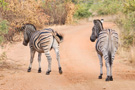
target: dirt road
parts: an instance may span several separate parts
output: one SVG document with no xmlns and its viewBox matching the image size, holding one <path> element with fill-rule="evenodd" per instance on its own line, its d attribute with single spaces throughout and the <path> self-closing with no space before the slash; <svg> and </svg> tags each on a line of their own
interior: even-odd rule
<svg viewBox="0 0 135 90">
<path fill-rule="evenodd" d="M 98 79 L 99 71 L 99 62 L 95 49 L 95 43 L 90 42 L 91 29 L 93 25 L 93 23 L 89 22 L 85 22 L 82 24 L 71 26 L 61 26 L 51 27 L 60 32 L 64 34 L 64 42 L 60 45 L 60 49 L 61 63 L 63 71 L 63 73 L 61 76 L 58 72 L 58 67 L 56 57 L 56 56 L 53 49 L 51 52 L 52 60 L 52 71 L 50 75 L 45 75 L 46 69 L 47 71 L 47 66 L 48 64 L 45 55 L 42 55 L 42 73 L 37 73 L 38 69 L 37 52 L 34 60 L 32 70 L 29 74 L 27 70 L 29 63 L 30 52 L 28 47 L 23 46 L 21 42 L 16 43 L 11 45 L 9 49 L 6 51 L 7 57 L 6 64 L 4 64 L 3 69 L 1 66 L 0 73 L 0 90 L 134 90 L 135 88 L 135 69 L 128 65 L 124 65 L 122 58 L 118 57 L 118 55 L 116 55 L 116 57 L 114 61 L 113 72 L 114 81 L 106 82 L 105 83 L 106 73 L 106 69 L 104 64 L 104 68 L 103 66 L 104 72 L 103 79 L 101 80 Z M 110 22 L 105 22 L 104 25 L 105 28 L 116 28 L 116 25 Z"/>
</svg>

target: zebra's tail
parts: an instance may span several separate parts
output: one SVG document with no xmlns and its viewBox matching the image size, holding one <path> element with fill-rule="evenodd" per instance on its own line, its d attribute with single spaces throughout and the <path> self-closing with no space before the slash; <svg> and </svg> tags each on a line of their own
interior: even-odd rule
<svg viewBox="0 0 135 90">
<path fill-rule="evenodd" d="M 64 38 L 63 35 L 57 32 L 56 31 L 56 36 L 60 39 L 60 43 L 61 41 L 62 43 Z"/>
<path fill-rule="evenodd" d="M 108 52 L 109 60 L 110 67 L 112 64 L 112 57 L 110 49 Z"/>
<path fill-rule="evenodd" d="M 108 54 L 109 58 L 108 56 L 109 59 L 109 63 L 111 67 L 112 63 L 112 52 L 111 54 L 112 48 L 112 43 L 111 34 L 111 30 L 109 28 L 109 40 L 108 38 L 109 42 L 108 40 L 109 47 Z"/>
</svg>

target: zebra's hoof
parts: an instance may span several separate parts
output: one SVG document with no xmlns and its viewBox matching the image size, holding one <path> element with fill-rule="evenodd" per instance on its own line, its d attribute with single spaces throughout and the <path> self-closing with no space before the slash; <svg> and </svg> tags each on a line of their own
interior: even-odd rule
<svg viewBox="0 0 135 90">
<path fill-rule="evenodd" d="M 61 69 L 59 72 L 61 75 L 63 73 Z"/>
<path fill-rule="evenodd" d="M 98 78 L 98 79 L 102 79 L 102 78 L 101 74 Z"/>
<path fill-rule="evenodd" d="M 110 81 L 110 77 L 108 75 L 105 81 Z"/>
<path fill-rule="evenodd" d="M 27 72 L 31 72 L 31 68 L 30 67 L 27 71 Z"/>
<path fill-rule="evenodd" d="M 39 68 L 38 73 L 41 73 L 41 68 Z"/>
<path fill-rule="evenodd" d="M 52 70 L 48 71 L 47 70 L 46 75 L 49 75 L 51 71 Z"/>
<path fill-rule="evenodd" d="M 111 75 L 110 77 L 110 81 L 113 81 L 113 77 Z"/>
<path fill-rule="evenodd" d="M 62 74 L 63 72 L 62 73 L 62 69 L 63 68 L 59 67 L 59 73 Z"/>
<path fill-rule="evenodd" d="M 104 74 L 100 74 L 100 77 L 99 75 L 98 79 L 102 79 L 102 75 Z"/>
</svg>

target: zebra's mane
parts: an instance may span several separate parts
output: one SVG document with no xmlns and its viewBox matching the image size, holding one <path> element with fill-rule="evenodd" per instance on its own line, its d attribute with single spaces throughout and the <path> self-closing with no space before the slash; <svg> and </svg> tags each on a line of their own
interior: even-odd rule
<svg viewBox="0 0 135 90">
<path fill-rule="evenodd" d="M 102 22 L 98 19 L 94 20 L 94 23 L 97 28 L 101 30 L 104 30 Z"/>
<path fill-rule="evenodd" d="M 25 29 L 27 27 L 28 28 L 32 31 L 36 31 L 37 30 L 35 26 L 33 24 L 27 23 L 25 25 L 24 23 Z"/>
</svg>

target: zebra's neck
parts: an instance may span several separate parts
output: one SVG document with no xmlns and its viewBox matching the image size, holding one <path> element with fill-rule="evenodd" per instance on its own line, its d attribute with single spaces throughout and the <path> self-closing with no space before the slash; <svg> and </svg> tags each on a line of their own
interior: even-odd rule
<svg viewBox="0 0 135 90">
<path fill-rule="evenodd" d="M 29 40 L 32 36 L 36 31 L 29 31 L 28 34 Z"/>
<path fill-rule="evenodd" d="M 99 37 L 100 33 L 101 32 L 105 29 L 101 29 L 101 31 L 100 29 L 97 35 L 97 39 Z"/>
<path fill-rule="evenodd" d="M 101 31 L 105 30 L 104 29 L 102 24 L 99 24 L 97 28 L 98 28 L 97 33 L 98 36 L 96 37 L 98 38 Z"/>
</svg>

